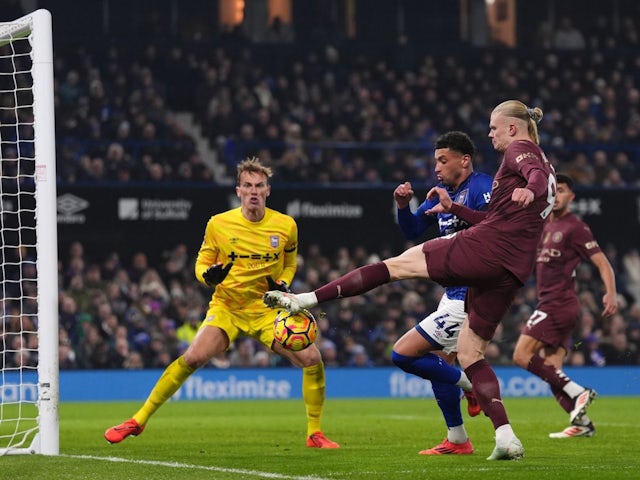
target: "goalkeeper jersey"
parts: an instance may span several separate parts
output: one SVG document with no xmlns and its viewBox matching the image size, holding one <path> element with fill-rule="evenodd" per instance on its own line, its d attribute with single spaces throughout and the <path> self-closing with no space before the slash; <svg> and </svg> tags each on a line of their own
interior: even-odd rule
<svg viewBox="0 0 640 480">
<path fill-rule="evenodd" d="M 203 283 L 202 273 L 214 263 L 226 264 L 232 261 L 233 265 L 224 281 L 217 285 L 212 296 L 212 305 L 222 305 L 231 309 L 241 309 L 248 312 L 264 310 L 265 306 L 262 301 L 263 294 L 268 290 L 266 277 L 270 276 L 275 280 L 283 280 L 291 285 L 297 265 L 298 230 L 294 218 L 267 207 L 263 219 L 257 222 L 248 221 L 243 215 L 240 207 L 212 216 L 206 226 L 204 238 L 197 257 L 195 269 L 196 278 Z"/>
</svg>

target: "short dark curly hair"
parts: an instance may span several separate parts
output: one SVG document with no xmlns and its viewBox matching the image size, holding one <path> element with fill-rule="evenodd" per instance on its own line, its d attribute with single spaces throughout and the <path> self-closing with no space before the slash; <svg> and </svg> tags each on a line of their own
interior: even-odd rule
<svg viewBox="0 0 640 480">
<path fill-rule="evenodd" d="M 464 154 L 469 154 L 472 158 L 476 151 L 474 143 L 466 133 L 459 131 L 450 131 L 439 136 L 435 142 L 435 149 L 450 148 L 448 149 Z"/>
</svg>

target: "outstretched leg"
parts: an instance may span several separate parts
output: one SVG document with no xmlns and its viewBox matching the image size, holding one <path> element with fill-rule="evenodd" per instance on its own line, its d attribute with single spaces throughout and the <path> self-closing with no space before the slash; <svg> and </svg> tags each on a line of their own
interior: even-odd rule
<svg viewBox="0 0 640 480">
<path fill-rule="evenodd" d="M 325 285 L 311 292 L 292 294 L 275 290 L 266 292 L 264 296 L 264 303 L 268 306 L 274 308 L 280 307 L 295 314 L 303 309 L 308 309 L 325 302 L 335 299 L 360 295 L 377 287 L 393 281 L 414 278 L 428 279 L 429 277 L 424 255 L 421 244 L 407 250 L 400 255 L 380 262 L 360 267 Z"/>
</svg>

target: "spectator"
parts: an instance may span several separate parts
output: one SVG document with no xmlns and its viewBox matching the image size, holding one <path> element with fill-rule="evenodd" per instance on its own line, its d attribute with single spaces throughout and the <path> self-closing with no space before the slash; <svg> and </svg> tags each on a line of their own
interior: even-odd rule
<svg viewBox="0 0 640 480">
<path fill-rule="evenodd" d="M 618 365 L 638 365 L 638 351 L 636 345 L 629 342 L 625 332 L 619 332 L 614 334 L 613 334 L 610 340 L 602 345 L 602 352 L 607 366 Z"/>
<path fill-rule="evenodd" d="M 574 27 L 572 20 L 568 17 L 561 17 L 558 27 L 554 35 L 554 44 L 555 48 L 563 50 L 576 50 L 585 48 L 585 40 L 581 31 Z"/>
<path fill-rule="evenodd" d="M 229 356 L 230 367 L 250 367 L 254 365 L 254 358 L 256 351 L 256 342 L 251 338 L 244 338 L 235 344 L 235 348 Z"/>
<path fill-rule="evenodd" d="M 135 351 L 130 353 L 124 361 L 122 365 L 123 368 L 129 370 L 138 370 L 144 368 L 144 363 L 142 357 L 142 355 L 138 352 Z"/>
<path fill-rule="evenodd" d="M 197 309 L 191 309 L 186 315 L 185 322 L 176 329 L 176 336 L 179 342 L 179 348 L 181 352 L 184 352 L 195 336 L 198 330 L 202 317 L 202 313 Z"/>
<path fill-rule="evenodd" d="M 351 350 L 351 355 L 349 360 L 347 366 L 359 368 L 367 367 L 371 367 L 376 366 L 371 360 L 364 346 L 356 344 Z"/>
</svg>

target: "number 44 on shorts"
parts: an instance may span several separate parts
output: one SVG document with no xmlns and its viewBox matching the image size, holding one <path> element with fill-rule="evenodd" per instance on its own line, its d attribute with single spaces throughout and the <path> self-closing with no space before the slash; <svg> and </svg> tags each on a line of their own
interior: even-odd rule
<svg viewBox="0 0 640 480">
<path fill-rule="evenodd" d="M 443 337 L 441 333 L 437 336 L 444 338 L 450 338 L 457 334 L 460 329 L 461 325 L 453 320 L 449 314 L 443 314 L 433 319 L 438 331 L 446 333 L 446 337 Z"/>
</svg>

